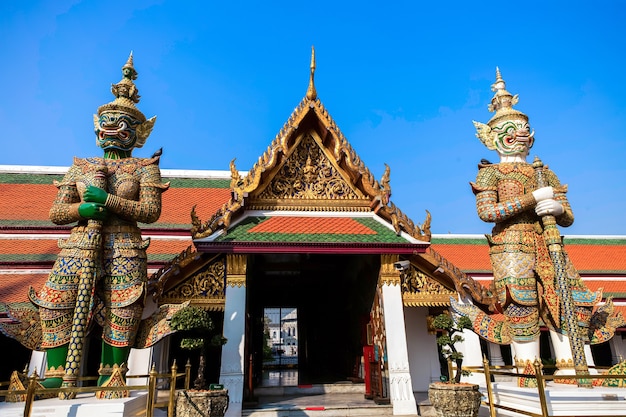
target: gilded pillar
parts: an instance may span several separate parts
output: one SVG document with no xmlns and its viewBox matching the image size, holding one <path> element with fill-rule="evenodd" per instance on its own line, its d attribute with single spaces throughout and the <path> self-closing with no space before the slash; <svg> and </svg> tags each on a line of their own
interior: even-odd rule
<svg viewBox="0 0 626 417">
<path fill-rule="evenodd" d="M 409 364 L 401 286 L 401 270 L 394 265 L 398 262 L 398 256 L 383 254 L 381 258 L 381 268 L 379 278 L 382 296 L 387 347 L 387 363 L 389 375 L 389 393 L 394 415 L 417 415 L 417 408 L 412 386 Z"/>
<path fill-rule="evenodd" d="M 245 349 L 246 284 L 247 255 L 229 254 L 226 259 L 226 276 L 224 326 L 223 333 L 228 341 L 222 348 L 222 354 L 220 374 L 220 381 L 228 390 L 230 403 L 225 417 L 241 417 L 244 385 L 245 361 L 244 355 Z"/>
</svg>

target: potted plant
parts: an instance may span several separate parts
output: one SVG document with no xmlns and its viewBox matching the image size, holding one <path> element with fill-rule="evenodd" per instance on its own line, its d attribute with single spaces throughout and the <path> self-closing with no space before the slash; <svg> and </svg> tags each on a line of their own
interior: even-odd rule
<svg viewBox="0 0 626 417">
<path fill-rule="evenodd" d="M 184 390 L 179 392 L 176 404 L 176 416 L 198 415 L 197 413 L 208 416 L 217 417 L 223 416 L 228 406 L 229 399 L 227 391 L 223 387 L 212 384 L 208 386 L 204 375 L 206 363 L 206 346 L 222 346 L 227 340 L 220 334 L 215 334 L 214 324 L 208 312 L 199 307 L 190 305 L 176 312 L 171 318 L 171 327 L 185 336 L 181 341 L 180 348 L 188 350 L 200 350 L 199 362 L 197 376 L 194 382 L 194 389 L 188 391 Z"/>
<path fill-rule="evenodd" d="M 441 346 L 441 352 L 446 359 L 456 363 L 456 371 L 453 378 L 442 378 L 442 382 L 434 382 L 429 385 L 428 396 L 430 401 L 439 417 L 464 417 L 477 416 L 480 406 L 482 394 L 478 391 L 478 384 L 462 383 L 461 377 L 469 373 L 462 370 L 463 353 L 457 350 L 454 344 L 465 341 L 462 335 L 463 330 L 472 328 L 471 320 L 467 317 L 461 316 L 455 319 L 448 314 L 439 314 L 433 321 L 432 325 L 440 334 L 436 339 L 438 346 Z"/>
</svg>

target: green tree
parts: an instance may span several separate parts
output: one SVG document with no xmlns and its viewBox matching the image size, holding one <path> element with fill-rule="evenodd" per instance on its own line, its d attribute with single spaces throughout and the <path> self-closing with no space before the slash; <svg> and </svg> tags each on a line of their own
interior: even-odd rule
<svg viewBox="0 0 626 417">
<path fill-rule="evenodd" d="M 461 376 L 469 373 L 462 370 L 463 353 L 458 351 L 454 345 L 465 340 L 460 334 L 465 329 L 471 329 L 472 325 L 471 320 L 465 316 L 460 316 L 456 322 L 449 314 L 440 314 L 433 320 L 433 327 L 444 332 L 436 340 L 438 345 L 442 347 L 442 353 L 446 359 L 455 361 L 456 365 L 456 370 L 454 378 L 454 383 L 460 383 Z"/>
<path fill-rule="evenodd" d="M 179 310 L 172 316 L 171 323 L 171 327 L 175 330 L 182 333 L 184 337 L 181 341 L 180 348 L 188 350 L 200 350 L 198 373 L 197 377 L 194 381 L 194 389 L 200 390 L 208 388 L 204 374 L 206 362 L 206 349 L 207 345 L 218 346 L 224 345 L 228 340 L 220 334 L 216 334 L 213 322 L 208 312 L 201 308 L 196 306 L 190 305 Z"/>
</svg>

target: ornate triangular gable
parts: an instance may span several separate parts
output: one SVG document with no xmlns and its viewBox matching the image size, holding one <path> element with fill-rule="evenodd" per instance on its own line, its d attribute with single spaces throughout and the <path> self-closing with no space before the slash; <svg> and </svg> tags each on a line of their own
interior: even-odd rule
<svg viewBox="0 0 626 417">
<path fill-rule="evenodd" d="M 274 177 L 249 195 L 250 206 L 259 209 L 281 209 L 306 208 L 312 205 L 317 206 L 343 206 L 350 202 L 365 202 L 369 201 L 361 191 L 353 185 L 344 170 L 338 167 L 326 154 L 321 139 L 313 129 L 300 135 L 296 140 L 293 151 L 282 161 Z"/>
<path fill-rule="evenodd" d="M 374 212 L 381 219 L 391 225 L 398 235 L 403 232 L 417 240 L 426 242 L 430 240 L 430 216 L 428 212 L 424 226 L 416 225 L 389 200 L 391 194 L 390 181 L 390 169 L 387 165 L 384 175 L 378 182 L 353 149 L 317 96 L 313 80 L 315 65 L 313 54 L 311 69 L 311 78 L 307 94 L 296 108 L 278 134 L 245 177 L 240 175 L 233 160 L 230 165 L 231 175 L 231 200 L 204 223 L 192 210 L 192 235 L 194 239 L 206 238 L 219 231 L 228 232 L 232 221 L 243 216 L 246 210 L 280 210 L 326 212 Z"/>
</svg>

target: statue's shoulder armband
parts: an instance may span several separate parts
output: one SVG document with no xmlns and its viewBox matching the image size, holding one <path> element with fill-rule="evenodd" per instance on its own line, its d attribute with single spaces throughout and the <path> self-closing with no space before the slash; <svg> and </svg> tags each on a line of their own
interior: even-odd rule
<svg viewBox="0 0 626 417">
<path fill-rule="evenodd" d="M 158 156 L 153 156 L 149 158 L 137 158 L 136 160 L 138 165 L 145 167 L 152 165 L 154 165 L 158 167 L 160 160 L 160 155 L 156 155 Z"/>
<path fill-rule="evenodd" d="M 160 156 L 153 156 L 155 157 L 148 158 L 138 159 L 138 164 L 142 173 L 141 176 L 141 186 L 146 187 L 153 187 L 161 189 L 163 191 L 169 189 L 170 183 L 163 183 L 161 179 L 159 166 Z"/>
<path fill-rule="evenodd" d="M 498 179 L 497 177 L 498 171 L 492 165 L 488 165 L 481 168 L 477 175 L 476 182 L 470 182 L 471 187 L 474 194 L 484 191 L 497 191 L 497 183 Z"/>
<path fill-rule="evenodd" d="M 54 187 L 60 188 L 64 186 L 72 187 L 76 186 L 77 179 L 82 175 L 86 161 L 80 158 L 74 157 L 74 162 L 62 179 L 61 181 L 53 180 Z"/>
<path fill-rule="evenodd" d="M 474 194 L 477 194 L 484 191 L 497 191 L 497 187 L 493 186 L 482 186 L 477 183 L 471 182 L 470 183 L 471 187 Z"/>
</svg>

